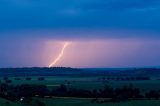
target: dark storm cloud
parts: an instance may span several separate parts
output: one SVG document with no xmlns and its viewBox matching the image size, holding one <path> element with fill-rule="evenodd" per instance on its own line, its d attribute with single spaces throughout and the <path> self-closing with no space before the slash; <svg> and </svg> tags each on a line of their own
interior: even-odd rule
<svg viewBox="0 0 160 106">
<path fill-rule="evenodd" d="M 144 8 L 155 7 L 159 6 L 160 2 L 159 0 L 98 0 L 100 1 L 96 0 L 93 0 L 93 1 L 87 4 L 86 3 L 85 9 L 93 9 L 93 10 L 97 9 L 112 10 L 123 10 L 127 9 L 140 8 L 140 9 Z"/>
<path fill-rule="evenodd" d="M 159 24 L 160 24 L 160 0 L 0 0 L 0 31 L 25 30 L 30 29 L 36 30 L 45 29 L 72 29 L 72 28 L 79 29 L 79 28 L 84 29 L 88 28 L 89 29 L 112 29 L 141 30 L 149 30 L 159 32 L 160 30 Z"/>
</svg>

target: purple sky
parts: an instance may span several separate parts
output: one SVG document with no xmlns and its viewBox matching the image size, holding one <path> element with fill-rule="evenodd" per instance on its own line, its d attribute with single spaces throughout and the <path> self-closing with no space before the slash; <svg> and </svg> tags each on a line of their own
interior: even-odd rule
<svg viewBox="0 0 160 106">
<path fill-rule="evenodd" d="M 65 42 L 70 42 L 64 52 L 64 54 L 55 66 L 84 67 L 145 67 L 160 66 L 160 0 L 58 0 L 38 0 L 0 0 L 0 67 L 31 67 L 35 66 L 46 67 L 54 61 L 61 51 Z"/>
</svg>

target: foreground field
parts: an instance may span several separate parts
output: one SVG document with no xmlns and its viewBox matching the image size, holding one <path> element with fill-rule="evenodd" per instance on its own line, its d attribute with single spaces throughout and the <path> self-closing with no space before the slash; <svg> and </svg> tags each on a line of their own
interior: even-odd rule
<svg viewBox="0 0 160 106">
<path fill-rule="evenodd" d="M 90 100 L 85 100 L 71 99 L 73 100 L 69 99 L 65 100 L 67 99 L 57 99 L 53 100 L 47 99 L 49 100 L 45 99 L 47 100 L 41 100 L 44 101 L 46 104 L 46 106 L 160 106 L 160 100 L 140 100 L 130 101 L 118 103 L 100 103 L 102 104 L 98 103 L 91 103 Z"/>
<path fill-rule="evenodd" d="M 11 102 L 7 100 L 0 98 L 0 106 L 23 106 L 20 104 Z"/>
<path fill-rule="evenodd" d="M 41 101 L 46 104 L 44 105 L 47 106 L 160 106 L 160 100 L 134 100 L 125 102 L 115 103 L 91 103 L 91 100 L 79 99 L 38 99 Z M 34 106 L 34 104 L 29 105 L 18 103 L 20 102 L 15 103 L 8 101 L 4 99 L 0 99 L 0 106 Z"/>
<path fill-rule="evenodd" d="M 135 81 L 106 81 L 98 80 L 102 78 L 101 76 L 94 76 L 86 77 L 78 76 L 74 77 L 66 76 L 34 76 L 36 77 L 31 77 L 30 76 L 31 80 L 26 80 L 26 77 L 9 77 L 7 78 L 12 81 L 9 84 L 17 85 L 22 84 L 40 84 L 45 85 L 50 88 L 52 89 L 52 88 L 60 86 L 61 84 L 65 84 L 68 88 L 75 88 L 90 89 L 88 90 L 95 89 L 102 89 L 105 85 L 109 85 L 113 87 L 113 88 L 120 87 L 131 84 L 131 83 L 136 87 L 140 88 L 142 90 L 146 91 L 151 89 L 160 90 L 160 80 L 153 80 Z M 144 106 L 160 106 L 160 100 L 133 100 L 117 103 L 93 103 L 92 104 L 91 99 L 65 98 L 61 97 L 63 98 L 51 98 L 53 99 L 45 98 L 40 98 L 42 99 L 36 98 L 36 99 L 44 103 L 45 105 L 46 106 Z M 11 102 L 4 99 L 0 99 L 0 106 L 35 106 L 34 104 L 32 105 L 25 105 L 19 102 Z M 4 78 L 2 77 L 0 78 L 1 82 L 5 82 Z M 39 77 L 43 77 L 45 79 L 43 80 L 38 80 Z"/>
</svg>

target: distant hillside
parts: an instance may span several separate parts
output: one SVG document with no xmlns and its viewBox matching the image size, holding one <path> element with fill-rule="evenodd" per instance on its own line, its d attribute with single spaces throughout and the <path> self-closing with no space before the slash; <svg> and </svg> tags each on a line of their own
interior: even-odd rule
<svg viewBox="0 0 160 106">
<path fill-rule="evenodd" d="M 32 67 L 34 68 L 0 68 L 0 76 L 48 76 L 61 75 L 65 75 L 76 74 L 80 74 L 80 69 L 75 68 L 63 67 L 55 67 L 49 68 L 43 67 L 45 68 L 36 67 Z"/>
<path fill-rule="evenodd" d="M 83 71 L 87 72 L 85 73 L 90 73 L 98 75 L 131 75 L 146 76 L 160 76 L 160 68 L 90 68 L 88 69 L 83 69 Z"/>
<path fill-rule="evenodd" d="M 128 74 L 142 75 L 146 75 L 159 76 L 160 74 L 160 68 L 135 68 L 128 70 L 124 70 L 123 73 Z"/>
<path fill-rule="evenodd" d="M 0 76 L 56 76 L 61 75 L 66 76 L 64 75 L 77 76 L 99 76 L 97 75 L 104 76 L 114 76 L 112 75 L 119 76 L 129 76 L 127 75 L 136 76 L 160 76 L 160 68 L 88 68 L 86 69 L 82 68 L 82 69 L 66 67 L 55 67 L 49 68 L 43 67 L 45 68 L 36 67 L 32 67 L 34 68 L 0 68 Z"/>
</svg>

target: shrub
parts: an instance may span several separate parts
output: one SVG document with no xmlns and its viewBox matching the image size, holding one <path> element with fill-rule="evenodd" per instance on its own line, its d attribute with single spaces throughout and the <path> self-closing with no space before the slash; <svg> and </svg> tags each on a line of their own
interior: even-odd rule
<svg viewBox="0 0 160 106">
<path fill-rule="evenodd" d="M 31 78 L 29 77 L 27 77 L 26 80 L 31 80 Z"/>
<path fill-rule="evenodd" d="M 2 78 L 5 80 L 6 80 L 10 79 L 7 77 Z"/>
<path fill-rule="evenodd" d="M 19 78 L 15 78 L 15 80 L 22 80 Z"/>
<path fill-rule="evenodd" d="M 39 77 L 38 80 L 41 81 L 45 80 L 45 78 L 43 77 Z"/>
<path fill-rule="evenodd" d="M 7 83 L 12 83 L 12 80 L 8 80 L 4 81 Z"/>
<path fill-rule="evenodd" d="M 46 106 L 45 103 L 42 102 L 38 100 L 35 100 L 33 104 L 33 106 Z"/>
</svg>

